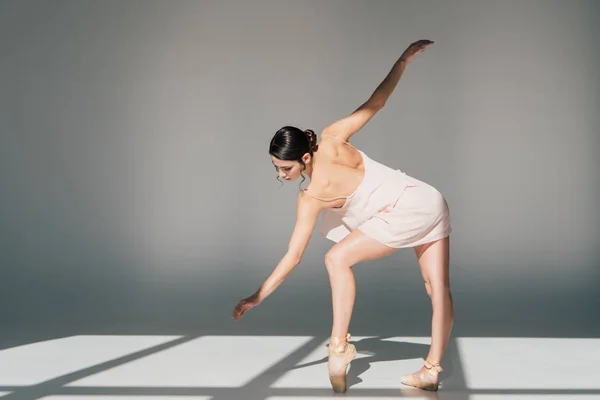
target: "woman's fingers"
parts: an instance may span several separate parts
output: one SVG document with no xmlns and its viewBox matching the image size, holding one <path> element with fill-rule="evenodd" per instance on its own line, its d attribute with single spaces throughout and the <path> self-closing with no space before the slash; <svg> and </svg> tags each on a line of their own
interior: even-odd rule
<svg viewBox="0 0 600 400">
<path fill-rule="evenodd" d="M 236 320 L 240 318 L 251 308 L 252 308 L 252 305 L 247 302 L 246 300 L 242 300 L 236 307 L 234 310 L 233 317 Z"/>
<path fill-rule="evenodd" d="M 251 297 L 241 300 L 236 307 L 235 307 L 232 315 L 234 319 L 238 319 L 242 316 L 249 310 L 258 305 L 259 303 Z"/>
<path fill-rule="evenodd" d="M 238 319 L 243 315 L 244 311 L 243 306 L 243 302 L 240 302 L 235 308 L 233 313 L 233 317 L 234 319 Z"/>
</svg>

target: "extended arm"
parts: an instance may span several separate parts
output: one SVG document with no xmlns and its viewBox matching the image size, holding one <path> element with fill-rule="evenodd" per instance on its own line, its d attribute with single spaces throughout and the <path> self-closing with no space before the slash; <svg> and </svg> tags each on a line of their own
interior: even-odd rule
<svg viewBox="0 0 600 400">
<path fill-rule="evenodd" d="M 316 223 L 317 218 L 321 208 L 317 201 L 300 194 L 298 198 L 296 224 L 289 242 L 287 251 L 272 273 L 261 286 L 256 293 L 258 298 L 261 302 L 273 292 L 287 277 L 300 262 L 303 254 L 309 242 Z"/>
<path fill-rule="evenodd" d="M 414 58 L 418 54 L 434 42 L 427 40 L 421 40 L 411 44 L 394 64 L 391 70 L 385 78 L 371 95 L 368 100 L 364 103 L 350 115 L 335 122 L 323 130 L 323 134 L 337 137 L 346 141 L 363 127 L 378 111 L 382 109 L 397 85 L 406 67 Z"/>
<path fill-rule="evenodd" d="M 271 274 L 254 294 L 247 298 L 240 301 L 234 309 L 233 314 L 233 318 L 237 320 L 250 309 L 258 305 L 274 291 L 287 277 L 299 263 L 308 244 L 316 223 L 318 215 L 323 206 L 316 200 L 305 196 L 301 193 L 298 198 L 296 224 L 289 243 L 287 252 Z"/>
<path fill-rule="evenodd" d="M 322 208 L 322 204 L 312 198 L 305 196 L 301 193 L 298 198 L 296 224 L 289 243 L 287 252 L 271 274 L 254 294 L 247 298 L 240 301 L 233 310 L 233 318 L 237 320 L 252 308 L 258 305 L 274 291 L 287 277 L 299 263 L 308 244 L 315 226 L 318 215 Z"/>
</svg>

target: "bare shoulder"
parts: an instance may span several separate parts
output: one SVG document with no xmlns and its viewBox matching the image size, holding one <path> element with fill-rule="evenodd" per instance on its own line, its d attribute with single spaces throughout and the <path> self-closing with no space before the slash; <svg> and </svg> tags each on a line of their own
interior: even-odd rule
<svg viewBox="0 0 600 400">
<path fill-rule="evenodd" d="M 312 177 L 309 184 L 299 193 L 299 199 L 316 200 L 315 197 L 322 197 L 327 195 L 328 190 L 330 186 L 330 179 L 326 171 L 320 170 L 313 173 Z"/>
<path fill-rule="evenodd" d="M 330 165 L 344 163 L 344 159 L 349 155 L 352 156 L 354 152 L 350 148 L 350 142 L 342 137 L 336 136 L 329 134 L 321 134 L 318 150 L 318 155 L 321 165 Z"/>
<path fill-rule="evenodd" d="M 312 180 L 308 187 L 304 189 L 298 194 L 297 201 L 297 210 L 298 214 L 318 214 L 322 210 L 326 208 L 326 204 L 322 201 L 315 197 L 320 197 L 324 195 L 325 191 L 323 187 Z"/>
<path fill-rule="evenodd" d="M 322 149 L 322 154 L 324 159 L 333 165 L 340 165 L 346 167 L 355 168 L 360 167 L 359 165 L 362 161 L 362 156 L 360 156 L 357 148 L 347 139 L 342 136 L 336 136 L 331 133 L 321 133 L 321 140 L 319 143 L 319 153 Z"/>
<path fill-rule="evenodd" d="M 299 193 L 298 200 L 299 203 L 305 204 L 309 207 L 316 207 L 320 209 L 328 208 L 328 204 L 322 200 L 331 196 L 331 180 L 329 168 L 328 166 L 321 164 L 318 171 L 313 171 L 313 173 L 309 185 Z M 318 152 L 322 151 L 320 147 Z"/>
<path fill-rule="evenodd" d="M 344 139 L 321 133 L 320 138 L 318 150 L 319 154 L 327 156 L 333 157 L 339 154 L 340 146 L 346 146 L 343 142 Z"/>
</svg>

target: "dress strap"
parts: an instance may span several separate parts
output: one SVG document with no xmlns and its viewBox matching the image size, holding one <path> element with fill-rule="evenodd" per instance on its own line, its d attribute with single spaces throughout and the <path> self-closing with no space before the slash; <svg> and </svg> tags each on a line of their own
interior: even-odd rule
<svg viewBox="0 0 600 400">
<path fill-rule="evenodd" d="M 327 202 L 333 201 L 341 199 L 346 199 L 349 197 L 347 196 L 341 196 L 330 198 L 323 198 L 315 196 L 311 194 L 306 190 L 308 189 L 303 189 L 302 192 L 316 199 Z"/>
</svg>

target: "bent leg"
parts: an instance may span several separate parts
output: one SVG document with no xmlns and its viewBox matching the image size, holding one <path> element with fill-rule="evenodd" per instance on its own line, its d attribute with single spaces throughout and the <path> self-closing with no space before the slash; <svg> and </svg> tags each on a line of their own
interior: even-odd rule
<svg viewBox="0 0 600 400">
<path fill-rule="evenodd" d="M 352 268 L 356 263 L 369 261 L 384 257 L 394 253 L 397 249 L 385 245 L 368 236 L 359 230 L 355 230 L 330 249 L 325 256 L 325 263 L 328 273 L 332 292 L 333 322 L 331 338 L 342 338 L 346 336 L 349 326 L 355 299 L 355 280 Z"/>
<path fill-rule="evenodd" d="M 346 392 L 346 367 L 356 355 L 356 351 L 353 345 L 348 343 L 348 330 L 355 299 L 355 280 L 352 268 L 356 263 L 377 259 L 393 253 L 396 249 L 387 246 L 371 238 L 359 230 L 355 230 L 345 238 L 330 249 L 325 257 L 325 262 L 329 276 L 332 294 L 333 322 L 329 347 L 329 358 L 328 365 L 330 381 L 334 392 L 341 393 Z"/>
</svg>

